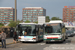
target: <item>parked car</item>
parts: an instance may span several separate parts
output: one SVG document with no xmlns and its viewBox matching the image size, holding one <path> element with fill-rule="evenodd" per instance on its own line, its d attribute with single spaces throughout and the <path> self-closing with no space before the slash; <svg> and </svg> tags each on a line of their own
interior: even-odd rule
<svg viewBox="0 0 75 50">
<path fill-rule="evenodd" d="M 73 32 L 75 36 L 75 29 L 73 29 Z"/>
<path fill-rule="evenodd" d="M 70 30 L 66 30 L 66 34 L 68 37 L 71 36 L 71 31 Z"/>
<path fill-rule="evenodd" d="M 73 30 L 70 30 L 71 36 L 74 36 Z"/>
</svg>

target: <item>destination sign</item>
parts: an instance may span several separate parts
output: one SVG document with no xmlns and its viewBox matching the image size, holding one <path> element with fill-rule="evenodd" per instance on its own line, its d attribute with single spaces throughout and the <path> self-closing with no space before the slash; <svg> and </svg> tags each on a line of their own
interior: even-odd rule
<svg viewBox="0 0 75 50">
<path fill-rule="evenodd" d="M 59 24 L 54 23 L 56 24 L 52 23 L 54 24 L 46 24 L 46 26 L 57 26 Z"/>
<path fill-rule="evenodd" d="M 32 26 L 30 25 L 21 25 L 24 26 Z"/>
</svg>

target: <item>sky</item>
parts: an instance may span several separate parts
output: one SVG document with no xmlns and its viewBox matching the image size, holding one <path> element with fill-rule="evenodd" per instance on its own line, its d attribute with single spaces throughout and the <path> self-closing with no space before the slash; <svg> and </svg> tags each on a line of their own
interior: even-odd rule
<svg viewBox="0 0 75 50">
<path fill-rule="evenodd" d="M 51 20 L 52 17 L 58 17 L 62 19 L 63 15 L 63 10 L 64 6 L 75 6 L 75 0 L 17 0 L 17 19 L 22 20 L 22 9 L 26 7 L 44 7 L 42 8 L 46 9 L 46 16 L 49 16 Z M 15 8 L 15 0 L 0 0 L 0 7 L 11 7 Z"/>
</svg>

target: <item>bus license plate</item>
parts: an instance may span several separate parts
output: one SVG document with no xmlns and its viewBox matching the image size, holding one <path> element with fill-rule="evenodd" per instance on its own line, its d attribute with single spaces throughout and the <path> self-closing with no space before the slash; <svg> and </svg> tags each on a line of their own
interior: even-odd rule
<svg viewBox="0 0 75 50">
<path fill-rule="evenodd" d="M 56 41 L 54 40 L 49 40 L 52 41 Z"/>
</svg>

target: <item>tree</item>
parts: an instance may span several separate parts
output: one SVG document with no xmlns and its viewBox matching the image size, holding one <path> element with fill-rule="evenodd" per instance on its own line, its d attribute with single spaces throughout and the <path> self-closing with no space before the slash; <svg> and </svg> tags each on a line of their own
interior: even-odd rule
<svg viewBox="0 0 75 50">
<path fill-rule="evenodd" d="M 16 27 L 17 23 L 14 21 L 10 21 L 10 24 L 8 26 L 12 27 Z"/>
<path fill-rule="evenodd" d="M 19 20 L 17 20 L 16 24 L 18 24 L 22 21 Z"/>
<path fill-rule="evenodd" d="M 26 20 L 25 23 L 30 23 L 30 21 L 28 20 Z"/>
<path fill-rule="evenodd" d="M 46 22 L 49 22 L 50 21 L 49 16 L 46 16 Z"/>
<path fill-rule="evenodd" d="M 51 20 L 63 20 L 58 17 L 52 17 Z"/>
<path fill-rule="evenodd" d="M 38 21 L 33 22 L 36 23 L 38 23 Z"/>
<path fill-rule="evenodd" d="M 0 27 L 4 26 L 4 24 L 0 23 Z"/>
</svg>

